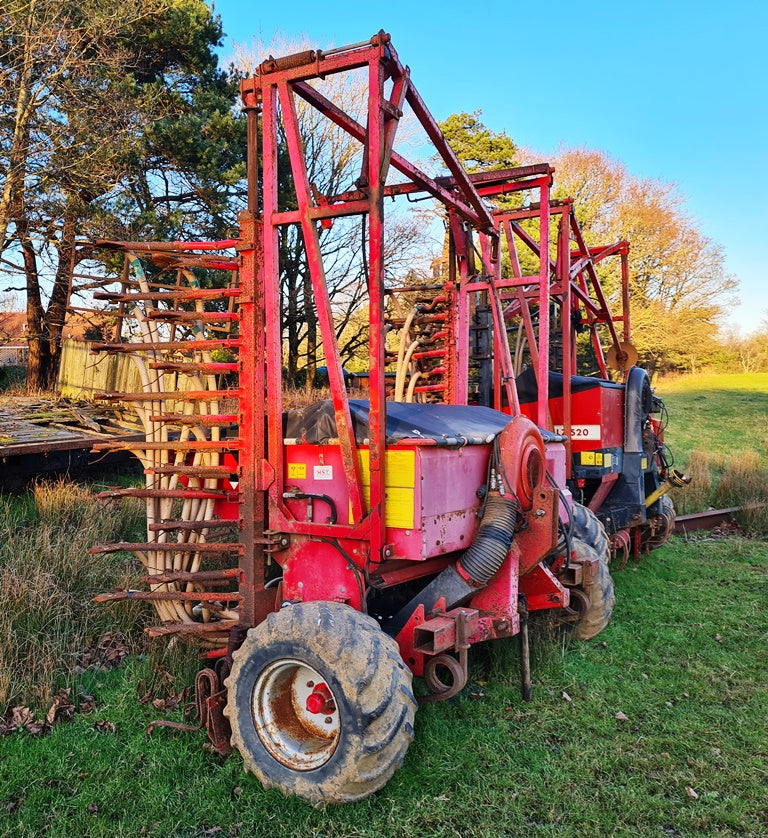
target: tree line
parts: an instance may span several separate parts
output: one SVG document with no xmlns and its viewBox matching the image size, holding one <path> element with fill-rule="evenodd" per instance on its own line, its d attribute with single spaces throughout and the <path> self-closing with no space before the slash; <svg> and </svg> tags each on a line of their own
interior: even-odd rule
<svg viewBox="0 0 768 838">
<path fill-rule="evenodd" d="M 245 123 L 237 101 L 242 68 L 220 68 L 216 53 L 223 36 L 221 20 L 203 0 L 21 0 L 6 0 L 0 12 L 0 287 L 6 294 L 21 292 L 26 303 L 30 387 L 46 389 L 55 383 L 64 320 L 84 252 L 75 245 L 80 239 L 161 240 L 219 239 L 236 234 L 237 213 L 245 204 Z M 695 369 L 723 352 L 718 327 L 736 282 L 725 273 L 722 250 L 699 232 L 674 187 L 630 175 L 622 164 L 597 151 L 564 148 L 554 157 L 556 194 L 575 198 L 581 224 L 590 245 L 626 238 L 631 241 L 634 329 L 641 360 L 650 370 Z M 288 381 L 311 380 L 322 357 L 308 267 L 299 229 L 286 226 L 280 233 L 283 301 L 281 308 Z M 366 266 L 359 247 L 350 244 L 360 235 L 359 221 L 338 223 L 320 232 L 331 294 L 340 313 L 338 335 L 343 358 L 352 361 L 367 344 L 359 315 L 366 289 Z M 299 114 L 312 180 L 320 194 L 332 194 L 348 187 L 359 168 L 361 147 L 307 108 Z M 468 170 L 505 167 L 526 162 L 526 155 L 507 134 L 490 131 L 477 114 L 453 114 L 441 126 Z M 435 241 L 423 239 L 424 221 L 395 215 L 386 247 L 389 278 L 398 281 L 429 260 Z M 336 80 L 325 94 L 353 114 L 365 104 L 363 82 Z M 285 153 L 279 161 L 282 205 L 295 208 Z M 743 364 L 757 364 L 768 352 L 745 344 L 737 352 Z"/>
</svg>

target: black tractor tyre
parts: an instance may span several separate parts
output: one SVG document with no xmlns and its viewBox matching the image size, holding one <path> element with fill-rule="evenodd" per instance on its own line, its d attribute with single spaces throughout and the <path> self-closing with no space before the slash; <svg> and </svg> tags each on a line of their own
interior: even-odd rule
<svg viewBox="0 0 768 838">
<path fill-rule="evenodd" d="M 243 644 L 233 655 L 232 672 L 226 680 L 228 699 L 225 711 L 232 728 L 232 745 L 242 754 L 246 769 L 255 774 L 266 788 L 274 787 L 317 804 L 351 802 L 365 798 L 385 785 L 401 763 L 412 739 L 416 701 L 411 689 L 412 675 L 404 663 L 394 640 L 382 631 L 375 619 L 337 602 L 311 602 L 286 606 L 249 631 Z"/>
<path fill-rule="evenodd" d="M 610 573 L 607 556 L 609 552 L 598 553 L 592 545 L 578 538 L 573 538 L 573 552 L 577 558 L 597 560 L 597 572 L 588 591 L 589 606 L 576 624 L 576 636 L 581 640 L 588 640 L 596 636 L 607 626 L 610 621 L 615 603 L 614 583 Z"/>
<path fill-rule="evenodd" d="M 676 515 L 672 498 L 667 494 L 661 496 L 659 501 L 660 507 L 660 515 L 666 520 L 661 530 L 657 530 L 652 535 L 650 530 L 645 531 L 641 540 L 641 545 L 650 551 L 657 549 L 667 542 L 675 527 Z"/>
<path fill-rule="evenodd" d="M 572 506 L 573 528 L 573 536 L 592 546 L 598 555 L 606 554 L 609 564 L 611 555 L 609 538 L 603 525 L 592 510 L 581 504 L 574 502 Z"/>
</svg>

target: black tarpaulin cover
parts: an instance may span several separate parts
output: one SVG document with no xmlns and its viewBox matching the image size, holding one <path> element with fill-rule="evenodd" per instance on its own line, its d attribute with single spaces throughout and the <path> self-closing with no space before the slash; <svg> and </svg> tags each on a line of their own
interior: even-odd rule
<svg viewBox="0 0 768 838">
<path fill-rule="evenodd" d="M 485 444 L 491 441 L 511 420 L 510 416 L 487 407 L 437 404 L 422 404 L 387 402 L 386 439 L 389 444 L 405 439 L 417 438 L 434 441 L 443 445 Z M 313 444 L 323 444 L 338 437 L 332 400 L 324 400 L 304 408 L 290 411 L 284 414 L 284 437 Z M 369 401 L 349 400 L 357 444 L 364 444 L 369 437 Z"/>
</svg>

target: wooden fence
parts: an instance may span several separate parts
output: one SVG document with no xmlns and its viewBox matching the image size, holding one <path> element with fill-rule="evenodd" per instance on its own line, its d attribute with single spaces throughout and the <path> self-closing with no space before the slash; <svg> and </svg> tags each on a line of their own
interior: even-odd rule
<svg viewBox="0 0 768 838">
<path fill-rule="evenodd" d="M 95 354 L 91 352 L 91 342 L 68 339 L 63 342 L 58 381 L 58 388 L 62 396 L 75 399 L 91 400 L 95 394 L 107 392 L 137 392 L 142 390 L 140 375 L 134 361 L 127 355 L 108 355 L 104 353 Z"/>
<path fill-rule="evenodd" d="M 77 400 L 92 400 L 94 395 L 107 392 L 120 393 L 137 393 L 143 390 L 141 378 L 136 363 L 129 355 L 120 353 L 112 355 L 105 353 L 94 354 L 91 350 L 92 342 L 68 339 L 63 342 L 61 360 L 58 379 L 58 389 L 62 396 Z M 163 374 L 163 390 L 170 393 L 194 389 L 207 389 L 205 384 L 196 384 L 191 376 L 172 372 Z M 169 400 L 167 406 L 171 412 L 175 409 L 173 401 Z M 221 388 L 227 387 L 223 379 L 220 383 Z"/>
</svg>

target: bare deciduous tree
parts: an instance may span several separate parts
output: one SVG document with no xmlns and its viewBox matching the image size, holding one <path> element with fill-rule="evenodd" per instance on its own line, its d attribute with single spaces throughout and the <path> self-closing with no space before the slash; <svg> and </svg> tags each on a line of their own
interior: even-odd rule
<svg viewBox="0 0 768 838">
<path fill-rule="evenodd" d="M 367 296 L 367 267 L 365 263 L 365 225 L 358 219 L 339 218 L 329 227 L 320 228 L 319 235 L 329 293 L 335 313 L 336 331 L 343 364 L 351 361 L 368 340 L 367 319 L 357 316 Z M 281 267 L 282 327 L 285 343 L 286 382 L 295 385 L 304 379 L 310 387 L 323 357 L 310 273 L 301 232 L 297 224 L 280 228 L 279 239 Z M 308 179 L 317 195 L 329 196 L 354 188 L 362 166 L 362 144 L 297 96 L 296 107 L 307 166 Z M 386 278 L 391 281 L 406 274 L 413 265 L 429 259 L 436 243 L 424 232 L 427 225 L 414 213 L 406 214 L 388 211 L 384 245 Z M 366 73 L 360 71 L 330 76 L 322 81 L 312 82 L 323 95 L 359 122 L 365 123 L 368 91 Z M 241 72 L 250 72 L 271 53 L 285 55 L 300 52 L 311 47 L 307 41 L 282 42 L 265 45 L 258 42 L 249 48 L 240 46 L 234 50 Z M 296 209 L 285 151 L 280 170 L 281 200 L 285 209 Z M 411 134 L 407 120 L 402 120 L 398 135 L 400 142 L 409 141 Z"/>
</svg>

